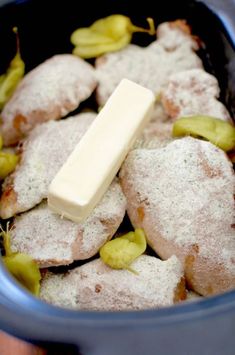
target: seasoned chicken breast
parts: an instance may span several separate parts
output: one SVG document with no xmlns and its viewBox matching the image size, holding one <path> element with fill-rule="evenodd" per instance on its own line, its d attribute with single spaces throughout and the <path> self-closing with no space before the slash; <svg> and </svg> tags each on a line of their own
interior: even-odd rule
<svg viewBox="0 0 235 355">
<path fill-rule="evenodd" d="M 61 217 L 50 210 L 45 201 L 33 209 L 20 215 L 15 218 L 11 234 L 11 245 L 13 250 L 28 254 L 38 263 L 40 267 L 46 267 L 71 264 L 74 260 L 81 260 L 90 258 L 98 252 L 105 242 L 112 238 L 122 221 L 124 217 L 126 209 L 126 200 L 119 184 L 118 179 L 115 179 L 99 203 L 87 219 L 82 223 L 76 223 Z"/>
<path fill-rule="evenodd" d="M 97 83 L 94 69 L 90 64 L 79 58 L 69 54 L 57 55 L 45 61 L 26 75 L 18 86 L 12 97 L 5 106 L 1 114 L 2 122 L 0 129 L 4 139 L 4 145 L 8 146 L 15 144 L 22 138 L 28 135 L 32 128 L 41 123 L 51 120 L 55 120 L 65 116 L 76 109 L 80 103 L 89 97 L 95 88 Z"/>
<path fill-rule="evenodd" d="M 177 72 L 194 68 L 202 68 L 202 63 L 198 56 L 194 52 L 198 47 L 197 41 L 191 35 L 189 28 L 184 21 L 175 21 L 161 24 L 157 29 L 158 39 L 152 43 L 148 47 L 142 48 L 132 44 L 119 51 L 103 55 L 96 60 L 97 78 L 98 82 L 97 93 L 97 99 L 99 104 L 103 106 L 123 77 L 129 79 L 152 90 L 157 97 L 165 86 L 170 75 Z"/>
<path fill-rule="evenodd" d="M 152 308 L 158 308 L 171 305 L 186 298 L 183 270 L 180 261 L 174 256 L 166 261 L 162 261 L 154 257 L 143 255 L 134 261 L 132 265 L 137 274 L 124 270 L 115 270 L 108 267 L 99 259 L 92 261 L 65 274 L 55 275 L 51 273 L 47 273 L 44 277 L 41 284 L 40 298 L 49 303 L 66 308 L 70 308 L 78 310 L 108 310 L 112 311 L 137 310 Z"/>
<path fill-rule="evenodd" d="M 213 75 L 207 73 L 201 69 L 191 69 L 193 70 L 184 71 L 174 74 L 170 77 L 167 85 L 163 90 L 161 97 L 162 102 L 166 112 L 171 118 L 176 119 L 183 116 L 206 115 L 218 118 L 227 121 L 231 121 L 229 113 L 224 105 L 218 100 L 220 92 L 218 81 Z"/>
<path fill-rule="evenodd" d="M 149 244 L 162 259 L 166 259 L 175 254 L 181 261 L 184 267 L 187 282 L 190 288 L 204 296 L 216 294 L 235 288 L 235 263 L 234 259 L 235 251 L 234 206 L 235 181 L 233 168 L 225 153 L 210 143 L 188 137 L 173 141 L 162 148 L 149 150 L 145 149 L 138 149 L 130 152 L 120 172 L 122 188 L 127 199 L 127 208 L 130 219 L 134 227 L 143 228 Z"/>
</svg>

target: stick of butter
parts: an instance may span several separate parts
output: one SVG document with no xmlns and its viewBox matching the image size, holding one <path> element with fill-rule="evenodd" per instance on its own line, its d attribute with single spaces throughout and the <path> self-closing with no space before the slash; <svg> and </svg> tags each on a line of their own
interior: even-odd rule
<svg viewBox="0 0 235 355">
<path fill-rule="evenodd" d="M 127 154 L 149 119 L 152 111 L 155 98 L 151 91 L 137 84 L 124 78 L 117 87 L 107 102 L 65 163 L 59 171 L 49 186 L 48 205 L 52 210 L 69 219 L 76 222 L 80 222 L 86 219 L 103 196 L 120 168 Z"/>
</svg>

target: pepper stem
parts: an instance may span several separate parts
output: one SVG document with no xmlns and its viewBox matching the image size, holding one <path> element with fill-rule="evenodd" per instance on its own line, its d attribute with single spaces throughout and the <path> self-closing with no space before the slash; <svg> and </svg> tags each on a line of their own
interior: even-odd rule
<svg viewBox="0 0 235 355">
<path fill-rule="evenodd" d="M 21 54 L 20 53 L 20 43 L 19 38 L 18 27 L 14 26 L 16 27 L 13 27 L 12 31 L 15 33 L 16 37 L 16 49 L 17 53 Z"/>
<path fill-rule="evenodd" d="M 9 256 L 13 254 L 12 250 L 11 249 L 10 242 L 10 238 L 9 221 L 8 223 L 7 221 L 6 230 L 5 232 L 0 224 L 0 229 L 1 231 L 0 236 L 2 236 L 3 240 L 3 245 L 5 252 L 5 256 Z"/>
<path fill-rule="evenodd" d="M 149 25 L 149 29 L 145 29 L 134 25 L 131 26 L 131 31 L 132 33 L 137 32 L 141 32 L 148 33 L 150 35 L 155 35 L 156 31 L 154 21 L 153 19 L 149 17 L 148 19 L 147 17 L 147 21 Z"/>
</svg>

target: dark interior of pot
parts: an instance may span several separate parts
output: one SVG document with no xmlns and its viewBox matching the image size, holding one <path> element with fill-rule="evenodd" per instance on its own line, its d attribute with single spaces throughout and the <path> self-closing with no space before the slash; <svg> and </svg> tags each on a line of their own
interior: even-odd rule
<svg viewBox="0 0 235 355">
<path fill-rule="evenodd" d="M 235 324 L 235 291 L 224 295 L 181 306 L 177 306 L 172 309 L 136 312 L 118 313 L 111 313 L 75 312 L 62 310 L 46 305 L 30 296 L 15 285 L 11 285 L 13 279 L 8 277 L 0 264 L 0 279 L 4 282 L 0 286 L 0 308 L 2 316 L 0 320 L 0 326 L 5 330 L 32 341 L 75 344 L 81 346 L 81 353 L 92 355 L 140 354 L 144 352 L 149 355 L 153 354 L 153 342 L 156 337 L 162 337 L 158 348 L 169 336 L 173 343 L 166 346 L 166 351 L 158 354 L 187 354 L 197 354 L 200 349 L 192 334 L 200 334 L 200 316 L 204 318 L 206 326 L 215 332 L 215 328 L 222 329 L 225 324 Z M 71 53 L 73 48 L 70 42 L 70 35 L 76 28 L 88 26 L 97 19 L 116 13 L 127 15 L 137 24 L 144 27 L 146 17 L 153 17 L 156 24 L 175 19 L 186 19 L 192 27 L 192 32 L 200 38 L 202 45 L 198 53 L 202 60 L 206 71 L 216 76 L 219 81 L 221 92 L 220 100 L 224 103 L 230 112 L 232 118 L 235 118 L 235 56 L 234 52 L 235 36 L 231 38 L 226 30 L 227 22 L 222 23 L 217 16 L 203 2 L 187 1 L 165 1 L 161 2 L 147 1 L 130 1 L 122 0 L 116 1 L 104 0 L 83 3 L 74 0 L 60 1 L 36 0 L 18 1 L 0 8 L 0 40 L 2 44 L 0 67 L 0 73 L 5 71 L 15 52 L 15 36 L 12 32 L 12 27 L 17 26 L 19 30 L 21 53 L 26 65 L 26 71 L 30 70 L 53 55 L 61 53 Z M 175 349 L 174 344 L 179 334 L 176 329 L 178 320 L 185 321 L 185 327 L 180 330 L 188 333 L 188 340 L 179 342 Z M 145 47 L 152 39 L 142 34 L 135 34 L 132 42 Z M 137 331 L 133 336 L 127 331 L 133 327 L 145 327 L 149 330 L 148 335 L 142 330 L 143 339 Z M 215 346 L 212 354 L 219 354 L 219 343 L 222 339 L 218 337 L 218 341 L 213 339 Z M 214 322 L 210 315 L 217 311 L 222 324 Z M 118 349 L 114 334 L 119 334 L 117 339 L 123 339 L 123 345 Z M 228 331 L 222 342 L 229 337 L 229 349 L 234 347 Z M 111 336 L 109 340 L 105 341 L 102 332 L 102 328 Z M 203 341 L 205 349 L 212 341 L 210 336 Z M 139 337 L 143 345 L 136 346 L 134 341 Z M 94 97 L 87 102 L 95 109 Z M 233 313 L 233 320 L 229 319 L 229 304 Z M 78 113 L 87 105 L 86 101 L 79 108 Z M 194 325 L 187 323 L 188 319 L 193 320 Z M 88 328 L 91 333 L 91 338 L 87 334 Z M 24 324 L 20 321 L 24 317 Z M 227 355 L 233 352 L 228 350 Z M 79 262 L 72 266 L 78 266 Z M 164 319 L 167 319 L 167 327 Z M 57 355 L 60 353 L 57 347 Z"/>
</svg>

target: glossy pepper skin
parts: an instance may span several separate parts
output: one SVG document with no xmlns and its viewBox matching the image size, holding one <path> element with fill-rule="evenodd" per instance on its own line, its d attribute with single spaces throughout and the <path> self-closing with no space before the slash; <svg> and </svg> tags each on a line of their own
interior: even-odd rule
<svg viewBox="0 0 235 355">
<path fill-rule="evenodd" d="M 0 151 L 0 180 L 2 180 L 6 178 L 10 173 L 14 171 L 19 160 L 19 156 L 13 153 L 3 152 L 5 151 Z"/>
<path fill-rule="evenodd" d="M 155 29 L 153 21 L 150 17 L 147 20 L 149 24 L 149 29 L 146 29 L 133 25 L 129 17 L 123 15 L 115 14 L 98 20 L 93 23 L 90 27 L 86 28 L 80 28 L 74 31 L 71 36 L 71 42 L 75 47 L 72 53 L 86 59 L 97 57 L 103 54 L 108 52 L 117 51 L 125 47 L 131 42 L 133 33 L 136 32 L 145 32 L 151 35 L 155 35 Z"/>
<path fill-rule="evenodd" d="M 25 72 L 25 65 L 23 60 L 22 60 L 19 47 L 19 43 L 18 30 L 17 28 L 13 28 L 13 33 L 14 31 L 16 35 L 17 47 L 17 52 L 15 56 L 10 63 L 10 64 L 5 74 L 0 75 L 0 109 L 1 111 L 8 100 L 9 100 L 20 81 L 23 77 Z"/>
<path fill-rule="evenodd" d="M 143 229 L 137 229 L 133 232 L 129 232 L 121 237 L 114 239 L 106 243 L 100 250 L 100 256 L 103 262 L 108 265 L 112 268 L 117 269 L 126 269 L 135 272 L 135 271 L 131 269 L 130 264 L 139 256 L 145 252 L 147 245 L 145 235 Z"/>
<path fill-rule="evenodd" d="M 177 137 L 189 135 L 198 138 L 203 138 L 209 141 L 226 152 L 234 149 L 235 145 L 235 127 L 231 124 L 220 119 L 212 117 L 207 116 L 197 115 L 198 116 L 185 117 L 179 118 L 174 124 L 172 134 L 175 137 Z"/>
<path fill-rule="evenodd" d="M 8 270 L 17 281 L 25 288 L 36 296 L 39 295 L 41 275 L 38 265 L 36 263 L 29 255 L 12 251 L 10 243 L 10 233 L 7 224 L 7 232 L 1 231 L 1 235 L 3 239 L 3 244 L 5 252 L 5 256 L 3 258 L 3 262 Z"/>
</svg>

